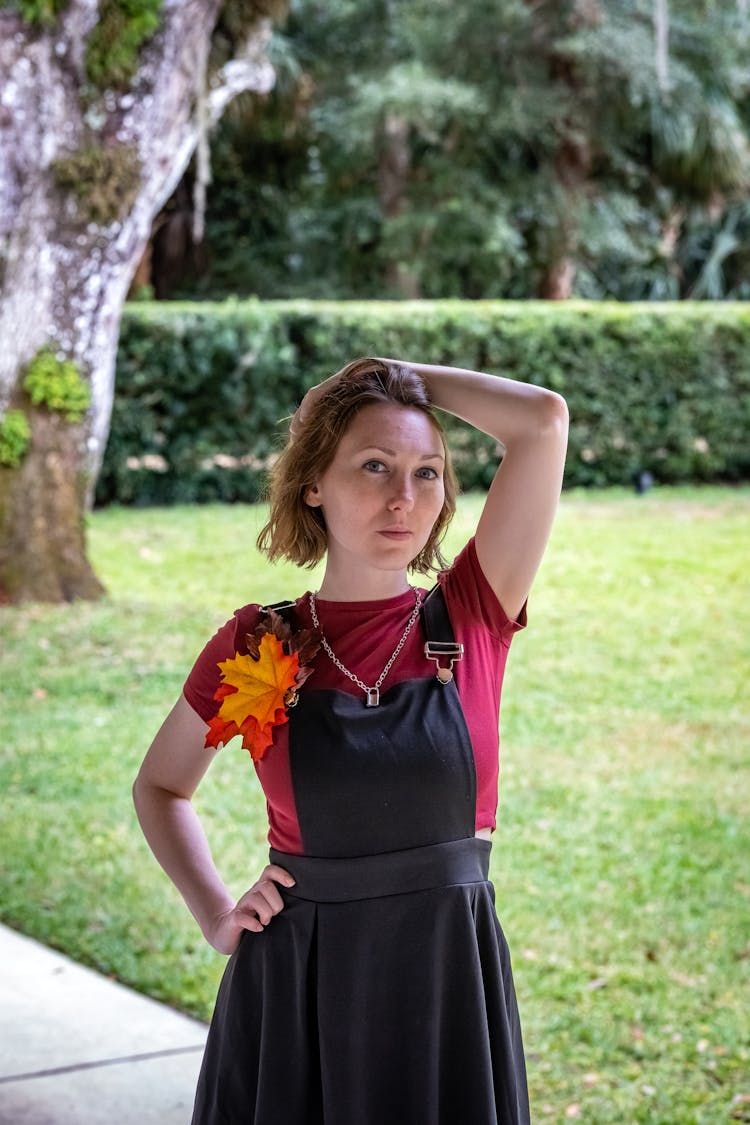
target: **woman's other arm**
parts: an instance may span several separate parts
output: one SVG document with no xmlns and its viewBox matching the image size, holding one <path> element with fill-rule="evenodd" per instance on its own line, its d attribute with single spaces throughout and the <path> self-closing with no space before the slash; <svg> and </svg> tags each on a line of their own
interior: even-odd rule
<svg viewBox="0 0 750 1125">
<path fill-rule="evenodd" d="M 177 887 L 209 943 L 220 952 L 232 954 L 244 929 L 259 933 L 284 906 L 275 882 L 291 887 L 294 881 L 288 873 L 273 865 L 266 867 L 258 881 L 236 902 L 219 876 L 201 823 L 191 802 L 191 798 L 217 751 L 204 748 L 206 725 L 182 696 L 177 702 L 160 729 L 145 758 L 133 787 L 134 803 L 143 832 L 156 858 Z"/>
<path fill-rule="evenodd" d="M 489 491 L 476 533 L 476 547 L 479 563 L 509 618 L 517 617 L 527 597 L 544 552 L 559 501 L 567 443 L 568 413 L 565 401 L 559 394 L 541 387 L 475 371 L 403 361 L 387 361 L 403 363 L 423 377 L 434 405 L 456 416 L 496 439 L 504 448 L 504 455 Z"/>
</svg>

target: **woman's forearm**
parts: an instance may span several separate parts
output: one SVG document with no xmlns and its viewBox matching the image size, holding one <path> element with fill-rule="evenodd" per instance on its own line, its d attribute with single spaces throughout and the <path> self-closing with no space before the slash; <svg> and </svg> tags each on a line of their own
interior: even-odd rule
<svg viewBox="0 0 750 1125">
<path fill-rule="evenodd" d="M 518 440 L 526 440 L 546 435 L 561 425 L 564 433 L 567 422 L 567 408 L 561 396 L 542 387 L 472 370 L 404 361 L 389 360 L 407 365 L 424 379 L 433 404 L 494 437 L 509 449 Z"/>
<path fill-rule="evenodd" d="M 140 777 L 136 780 L 133 790 L 134 802 L 141 827 L 155 857 L 180 892 L 207 940 L 212 941 L 218 918 L 234 908 L 234 900 L 217 872 L 201 822 L 189 799 L 150 784 Z"/>
</svg>

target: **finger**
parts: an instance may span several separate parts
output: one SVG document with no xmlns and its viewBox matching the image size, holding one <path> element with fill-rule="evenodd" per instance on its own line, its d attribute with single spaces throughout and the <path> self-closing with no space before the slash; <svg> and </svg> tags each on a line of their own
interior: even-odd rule
<svg viewBox="0 0 750 1125">
<path fill-rule="evenodd" d="M 280 866 L 273 864 L 268 864 L 262 873 L 261 880 L 265 879 L 269 879 L 288 887 L 294 886 L 296 881 L 290 873 Z"/>
<path fill-rule="evenodd" d="M 269 881 L 258 888 L 259 900 L 259 905 L 262 911 L 267 907 L 274 914 L 279 913 L 284 907 L 285 903 L 275 883 Z"/>
<path fill-rule="evenodd" d="M 338 381 L 345 368 L 343 368 L 320 383 L 313 386 L 306 391 L 299 406 L 292 417 L 289 428 L 290 439 L 294 440 L 299 434 L 305 423 L 305 419 L 321 397 Z"/>
<path fill-rule="evenodd" d="M 265 888 L 256 887 L 241 898 L 235 909 L 237 914 L 251 917 L 255 915 L 265 925 L 278 913 L 283 909 L 284 905 L 282 898 L 273 883 L 268 883 Z"/>
<path fill-rule="evenodd" d="M 264 926 L 257 917 L 252 916 L 248 916 L 242 919 L 242 928 L 251 932 L 258 933 L 263 932 Z"/>
<path fill-rule="evenodd" d="M 258 932 L 273 919 L 274 913 L 265 901 L 257 901 L 254 896 L 252 900 L 241 900 L 235 908 L 234 915 L 236 922 L 243 928 Z"/>
</svg>

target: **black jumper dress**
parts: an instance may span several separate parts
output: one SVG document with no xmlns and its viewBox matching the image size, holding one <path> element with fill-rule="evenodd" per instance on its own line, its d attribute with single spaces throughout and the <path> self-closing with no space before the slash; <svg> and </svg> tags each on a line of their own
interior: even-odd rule
<svg viewBox="0 0 750 1125">
<path fill-rule="evenodd" d="M 211 1024 L 195 1102 L 193 1125 L 524 1125 L 529 1119 L 523 1047 L 508 950 L 495 910 L 493 886 L 488 880 L 490 842 L 475 837 L 476 780 L 471 742 L 454 681 L 444 685 L 435 676 L 401 682 L 381 694 L 379 707 L 366 707 L 362 696 L 340 691 L 303 689 L 289 719 L 289 754 L 305 855 L 292 855 L 271 849 L 270 859 L 294 875 L 296 886 L 282 890 L 285 907 L 261 934 L 246 932 L 226 968 Z M 433 641 L 454 639 L 441 591 L 437 587 L 423 605 L 424 634 Z"/>
</svg>

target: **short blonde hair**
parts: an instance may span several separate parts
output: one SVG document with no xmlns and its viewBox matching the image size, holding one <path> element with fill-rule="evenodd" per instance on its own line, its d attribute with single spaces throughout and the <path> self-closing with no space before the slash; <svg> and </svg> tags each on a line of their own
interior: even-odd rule
<svg viewBox="0 0 750 1125">
<path fill-rule="evenodd" d="M 425 383 L 417 373 L 407 366 L 362 357 L 349 364 L 328 391 L 319 398 L 287 443 L 269 474 L 268 496 L 270 503 L 269 519 L 258 536 L 257 545 L 271 560 L 287 559 L 302 567 L 311 568 L 324 556 L 327 548 L 327 536 L 324 515 L 320 507 L 310 507 L 305 497 L 333 461 L 340 440 L 359 411 L 369 405 L 387 403 L 417 409 L 427 415 L 440 436 L 445 453 L 443 505 L 425 545 L 408 566 L 412 570 L 423 573 L 444 567 L 447 563 L 440 551 L 440 545 L 455 511 L 458 485 L 442 427 L 434 415 Z"/>
</svg>

